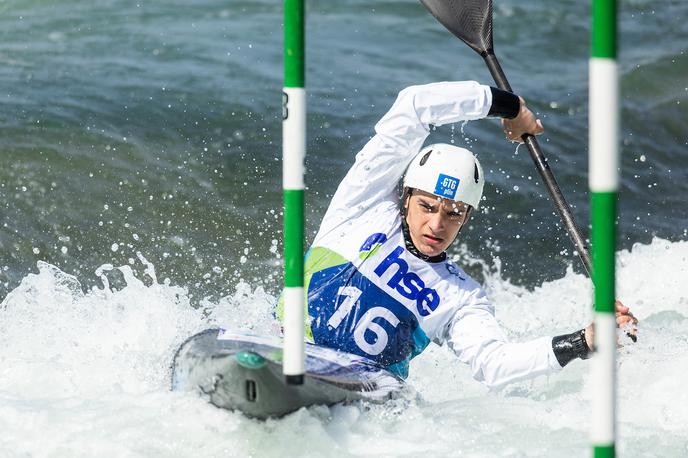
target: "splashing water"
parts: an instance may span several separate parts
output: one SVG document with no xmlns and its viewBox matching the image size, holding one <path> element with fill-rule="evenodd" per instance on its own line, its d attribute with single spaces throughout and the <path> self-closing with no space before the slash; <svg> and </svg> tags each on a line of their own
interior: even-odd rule
<svg viewBox="0 0 688 458">
<path fill-rule="evenodd" d="M 558 374 L 512 385 L 493 394 L 471 379 L 467 368 L 459 364 L 447 349 L 434 346 L 413 361 L 409 381 L 422 399 L 379 406 L 362 404 L 304 409 L 283 419 L 259 422 L 215 408 L 193 393 L 169 392 L 169 365 L 176 348 L 189 334 L 219 324 L 269 335 L 277 331 L 270 311 L 275 297 L 240 280 L 233 293 L 215 302 L 205 299 L 195 308 L 183 287 L 157 283 L 153 265 L 140 256 L 146 272 L 139 278 L 135 268 L 104 265 L 96 270 L 104 285 L 84 292 L 78 279 L 48 264 L 39 262 L 38 273 L 28 275 L 0 304 L 0 456 L 84 457 L 89 456 L 329 456 L 413 456 L 588 456 L 590 393 L 587 362 L 575 361 Z M 684 456 L 688 451 L 688 396 L 683 388 L 688 382 L 688 292 L 681 286 L 688 272 L 688 242 L 672 242 L 656 239 L 651 243 L 618 253 L 619 295 L 642 321 L 637 345 L 624 340 L 619 351 L 619 453 L 625 456 Z M 497 306 L 497 316 L 512 340 L 519 341 L 571 331 L 589 322 L 591 290 L 588 279 L 569 270 L 563 278 L 547 282 L 531 291 L 503 279 L 500 265 L 489 265 L 466 254 L 461 257 L 463 263 L 482 263 L 487 291 Z M 109 287 L 108 276 L 121 275 L 126 285 L 117 291 Z M 293 441 L 296 434 L 309 440 Z"/>
</svg>

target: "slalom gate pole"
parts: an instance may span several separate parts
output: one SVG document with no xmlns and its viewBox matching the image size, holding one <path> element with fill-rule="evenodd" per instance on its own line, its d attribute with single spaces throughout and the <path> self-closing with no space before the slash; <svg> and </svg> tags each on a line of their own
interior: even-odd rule
<svg viewBox="0 0 688 458">
<path fill-rule="evenodd" d="M 306 113 L 304 47 L 304 0 L 284 0 L 284 77 L 283 100 L 283 141 L 284 245 L 285 280 L 284 299 L 284 337 L 283 370 L 287 383 L 298 385 L 303 383 L 305 350 L 304 343 L 304 267 L 303 263 L 304 243 L 304 163 L 306 143 Z"/>
<path fill-rule="evenodd" d="M 616 380 L 615 367 L 616 361 L 615 278 L 616 221 L 617 205 L 619 156 L 618 143 L 619 117 L 618 96 L 619 90 L 616 58 L 617 44 L 616 0 L 592 0 L 592 41 L 589 71 L 589 183 L 591 195 L 591 215 L 592 229 L 591 238 L 594 282 L 595 324 L 594 344 L 596 353 L 591 362 L 592 398 L 592 424 L 591 439 L 594 458 L 609 458 L 615 456 L 616 424 Z"/>
</svg>

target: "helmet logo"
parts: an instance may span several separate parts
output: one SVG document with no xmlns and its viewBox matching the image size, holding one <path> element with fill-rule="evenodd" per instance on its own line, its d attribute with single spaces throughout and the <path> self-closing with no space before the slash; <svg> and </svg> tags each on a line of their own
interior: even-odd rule
<svg viewBox="0 0 688 458">
<path fill-rule="evenodd" d="M 434 194 L 446 198 L 454 199 L 460 180 L 457 178 L 446 175 L 440 173 L 435 187 Z"/>
</svg>

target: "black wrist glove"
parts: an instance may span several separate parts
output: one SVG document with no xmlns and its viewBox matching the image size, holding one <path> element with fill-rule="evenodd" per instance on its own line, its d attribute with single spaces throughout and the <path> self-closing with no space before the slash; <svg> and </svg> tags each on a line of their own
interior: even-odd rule
<svg viewBox="0 0 688 458">
<path fill-rule="evenodd" d="M 520 100 L 515 94 L 494 87 L 490 87 L 492 94 L 492 103 L 488 115 L 490 117 L 497 117 L 509 119 L 515 118 L 520 113 Z"/>
<path fill-rule="evenodd" d="M 588 359 L 592 353 L 589 349 L 585 336 L 585 330 L 583 329 L 570 334 L 553 337 L 552 342 L 553 351 L 560 365 L 563 367 L 575 358 Z"/>
</svg>

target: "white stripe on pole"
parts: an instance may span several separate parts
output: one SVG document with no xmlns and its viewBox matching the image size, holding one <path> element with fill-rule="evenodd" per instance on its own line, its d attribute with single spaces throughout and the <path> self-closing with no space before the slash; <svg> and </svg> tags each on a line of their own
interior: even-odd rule
<svg viewBox="0 0 688 458">
<path fill-rule="evenodd" d="M 306 146 L 306 93 L 304 88 L 295 88 L 283 88 L 285 100 L 283 109 L 287 110 L 283 123 L 283 189 L 296 190 L 304 189 L 304 162 Z"/>
<path fill-rule="evenodd" d="M 594 192 L 609 192 L 618 190 L 618 136 L 619 127 L 618 94 L 618 84 L 617 65 L 615 60 L 604 58 L 590 58 L 589 71 L 589 101 L 590 105 L 589 120 L 589 161 L 589 182 L 590 190 Z"/>
<path fill-rule="evenodd" d="M 615 439 L 614 422 L 615 416 L 615 357 L 617 341 L 616 320 L 614 313 L 595 312 L 595 352 L 591 360 L 591 377 L 592 423 L 591 440 L 593 444 L 612 444 Z"/>
<path fill-rule="evenodd" d="M 304 287 L 286 287 L 284 291 L 284 338 L 283 367 L 283 373 L 286 375 L 299 375 L 304 373 L 305 369 L 303 355 L 305 350 L 304 337 Z"/>
</svg>

